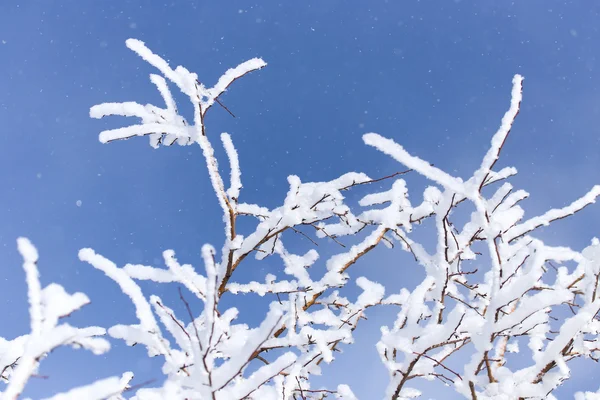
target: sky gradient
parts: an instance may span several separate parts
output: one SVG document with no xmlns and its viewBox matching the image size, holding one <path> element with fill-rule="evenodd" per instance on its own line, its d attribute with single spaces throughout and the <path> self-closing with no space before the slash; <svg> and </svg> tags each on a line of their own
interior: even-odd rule
<svg viewBox="0 0 600 400">
<path fill-rule="evenodd" d="M 198 147 L 176 147 L 154 150 L 141 138 L 102 146 L 97 140 L 100 130 L 133 122 L 117 118 L 90 120 L 89 107 L 97 103 L 128 100 L 160 104 L 160 98 L 147 76 L 155 70 L 124 46 L 125 39 L 135 37 L 171 62 L 197 72 L 201 81 L 210 87 L 225 70 L 253 57 L 263 57 L 269 66 L 236 82 L 222 99 L 237 119 L 215 106 L 206 122 L 217 148 L 219 132 L 229 132 L 241 158 L 244 200 L 273 208 L 284 200 L 288 175 L 297 174 L 304 180 L 328 180 L 348 171 L 364 172 L 376 178 L 402 169 L 393 160 L 362 144 L 362 134 L 372 131 L 394 139 L 412 153 L 453 174 L 466 177 L 477 167 L 510 101 L 511 78 L 516 72 L 525 76 L 523 104 L 499 166 L 513 165 L 520 171 L 512 184 L 533 194 L 522 206 L 532 214 L 566 204 L 600 182 L 600 3 L 572 1 L 497 2 L 493 1 L 308 1 L 304 2 L 190 1 L 165 2 L 101 0 L 0 2 L 0 259 L 0 301 L 4 313 L 0 335 L 9 338 L 28 332 L 26 286 L 16 247 L 17 236 L 28 236 L 39 249 L 42 283 L 58 282 L 70 291 L 83 290 L 93 302 L 71 318 L 70 323 L 106 326 L 133 322 L 133 308 L 114 283 L 76 258 L 78 249 L 89 246 L 117 263 L 161 264 L 161 251 L 173 248 L 181 261 L 201 267 L 199 252 L 203 242 L 221 246 L 222 236 L 221 218 Z M 158 377 L 158 361 L 148 362 L 141 348 L 130 349 L 113 340 L 114 350 L 102 357 L 62 349 L 43 363 L 40 373 L 50 378 L 32 380 L 25 394 L 36 397 L 131 369 L 140 377 Z M 357 331 L 357 349 L 348 348 L 334 368 L 324 369 L 330 383 L 349 382 L 361 399 L 380 398 L 387 378 L 373 347 L 379 337 L 377 321 L 393 322 L 383 310 Z M 390 289 L 413 288 L 422 270 L 397 251 L 379 249 L 351 270 L 352 279 L 361 276 L 394 282 Z M 591 207 L 573 218 L 543 230 L 547 242 L 583 249 L 593 236 L 600 236 L 600 207 Z M 258 279 L 277 264 L 273 259 L 244 272 L 246 279 Z M 176 287 L 145 286 L 166 298 L 176 299 Z M 587 377 L 570 388 L 597 389 L 597 384 Z M 245 318 L 254 323 L 264 310 L 250 310 Z"/>
</svg>

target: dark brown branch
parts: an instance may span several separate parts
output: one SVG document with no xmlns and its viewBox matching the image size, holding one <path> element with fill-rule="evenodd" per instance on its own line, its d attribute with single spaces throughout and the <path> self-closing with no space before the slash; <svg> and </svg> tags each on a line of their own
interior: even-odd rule
<svg viewBox="0 0 600 400">
<path fill-rule="evenodd" d="M 180 298 L 184 304 L 190 318 L 195 331 L 195 335 L 201 352 L 202 352 L 202 343 L 200 339 L 199 334 L 191 308 L 189 304 L 185 299 L 182 293 L 181 287 L 178 287 L 179 294 Z M 189 333 L 188 336 L 189 338 Z"/>
<path fill-rule="evenodd" d="M 342 191 L 347 190 L 353 187 L 361 185 L 374 183 L 389 179 L 390 179 L 399 175 L 403 175 L 408 173 L 412 171 L 412 169 L 407 169 L 409 170 L 395 172 L 395 173 L 380 178 L 374 179 L 369 180 L 364 182 L 355 182 L 340 189 L 338 190 Z"/>
<path fill-rule="evenodd" d="M 236 118 L 236 116 L 217 98 L 213 99 L 224 109 L 234 118 Z"/>
</svg>

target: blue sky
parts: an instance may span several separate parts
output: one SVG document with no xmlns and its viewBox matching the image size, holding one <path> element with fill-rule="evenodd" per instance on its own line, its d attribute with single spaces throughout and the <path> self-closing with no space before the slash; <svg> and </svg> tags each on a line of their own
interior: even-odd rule
<svg viewBox="0 0 600 400">
<path fill-rule="evenodd" d="M 102 146 L 96 137 L 101 130 L 124 123 L 117 118 L 99 121 L 88 118 L 89 106 L 108 101 L 158 102 L 160 98 L 147 78 L 152 69 L 123 45 L 128 37 L 140 38 L 155 52 L 198 73 L 201 80 L 210 86 L 226 69 L 257 55 L 269 63 L 267 68 L 236 83 L 222 100 L 238 116 L 234 120 L 223 109 L 213 109 L 206 124 L 214 139 L 222 131 L 230 132 L 240 154 L 244 182 L 243 199 L 273 207 L 284 199 L 287 174 L 297 174 L 304 180 L 325 180 L 354 169 L 378 177 L 402 168 L 390 159 L 363 145 L 361 135 L 373 131 L 394 139 L 412 152 L 463 178 L 475 169 L 508 104 L 513 73 L 525 75 L 524 103 L 500 164 L 516 166 L 521 173 L 513 182 L 533 194 L 523 206 L 531 213 L 565 204 L 600 181 L 600 59 L 599 4 L 594 2 L 548 1 L 506 2 L 484 1 L 308 1 L 304 2 L 192 1 L 2 1 L 0 5 L 0 259 L 0 300 L 4 315 L 0 335 L 10 337 L 27 331 L 26 290 L 15 239 L 24 234 L 40 249 L 42 283 L 59 282 L 71 291 L 80 290 L 88 293 L 93 303 L 72 318 L 72 323 L 104 325 L 133 321 L 133 310 L 112 282 L 76 258 L 79 247 L 92 247 L 121 265 L 127 262 L 158 263 L 163 249 L 174 248 L 180 260 L 200 266 L 199 247 L 206 242 L 221 246 L 221 218 L 209 184 L 200 151 L 194 147 L 150 148 L 144 138 Z M 34 397 L 130 369 L 142 377 L 158 376 L 155 362 L 146 362 L 141 349 L 127 349 L 115 342 L 115 350 L 102 358 L 62 349 L 45 362 L 41 372 L 50 378 L 33 380 L 27 392 Z M 350 364 L 351 350 L 336 368 L 326 370 L 332 382 L 343 379 L 351 383 L 361 398 L 379 398 L 386 377 L 371 346 L 359 364 Z M 418 266 L 400 263 L 404 258 L 396 252 L 380 250 L 353 270 L 352 277 L 364 275 L 377 279 L 393 276 L 398 288 L 412 285 L 420 276 Z M 543 231 L 548 242 L 583 248 L 594 235 L 599 235 L 600 208 L 596 207 Z M 379 337 L 377 325 L 357 332 L 360 345 L 372 346 Z M 147 287 L 172 297 L 177 288 Z M 259 279 L 262 270 L 247 270 L 248 277 Z M 276 261 L 268 261 L 258 268 L 278 268 Z"/>
</svg>

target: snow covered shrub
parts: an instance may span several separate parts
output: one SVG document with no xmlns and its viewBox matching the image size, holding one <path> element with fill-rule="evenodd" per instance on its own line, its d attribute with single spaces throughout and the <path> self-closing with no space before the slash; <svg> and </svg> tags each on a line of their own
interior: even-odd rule
<svg viewBox="0 0 600 400">
<path fill-rule="evenodd" d="M 182 67 L 173 69 L 138 40 L 127 40 L 127 46 L 160 71 L 188 97 L 195 111 L 192 124 L 180 115 L 164 78 L 155 74 L 150 77 L 165 101 L 165 108 L 135 103 L 108 103 L 91 107 L 92 118 L 116 115 L 140 117 L 142 123 L 100 133 L 101 143 L 138 136 L 149 136 L 151 146 L 198 144 L 203 152 L 212 185 L 223 212 L 226 239 L 219 252 L 207 244 L 203 249 L 204 274 L 188 265 L 179 265 L 171 249 L 163 253 L 167 269 L 129 264 L 122 269 L 90 250 L 82 250 L 80 257 L 113 278 L 131 298 L 137 310 L 139 324 L 110 328 L 109 335 L 146 346 L 150 355 L 163 355 L 166 379 L 162 387 L 139 389 L 138 398 L 261 399 L 322 398 L 329 394 L 348 399 L 355 397 L 346 385 L 333 392 L 310 387 L 310 375 L 318 373 L 321 361 L 332 362 L 335 347 L 352 341 L 352 334 L 366 308 L 385 304 L 399 307 L 398 317 L 393 327 L 383 327 L 377 350 L 391 377 L 385 398 L 400 399 L 418 397 L 421 393 L 409 384 L 416 378 L 441 380 L 469 399 L 549 398 L 553 390 L 569 377 L 568 361 L 580 357 L 596 358 L 599 324 L 596 315 L 600 307 L 596 294 L 600 273 L 599 242 L 580 253 L 568 248 L 547 246 L 532 235 L 537 228 L 573 214 L 595 201 L 600 192 L 600 185 L 565 208 L 552 210 L 538 217 L 526 218 L 519 204 L 529 193 L 515 189 L 505 180 L 517 173 L 514 167 L 493 171 L 520 107 L 523 77 L 514 76 L 511 104 L 478 169 L 466 180 L 455 177 L 412 155 L 395 142 L 373 133 L 364 135 L 364 142 L 432 181 L 419 205 L 409 202 L 406 181 L 394 173 L 390 190 L 365 196 L 359 203 L 365 209 L 356 214 L 344 202 L 343 190 L 373 181 L 362 173 L 348 173 L 333 181 L 304 183 L 296 175 L 288 178 L 290 189 L 281 206 L 273 209 L 240 202 L 241 176 L 237 153 L 228 134 L 221 134 L 231 170 L 228 188 L 219 172 L 211 141 L 204 124 L 204 116 L 233 81 L 267 64 L 256 58 L 227 71 L 211 89 L 202 85 L 195 74 Z M 412 292 L 406 289 L 386 297 L 384 287 L 363 277 L 356 279 L 363 292 L 355 301 L 340 297 L 338 289 L 349 281 L 347 269 L 381 242 L 398 242 L 425 269 L 426 277 Z M 363 241 L 325 261 L 327 272 L 322 276 L 312 276 L 308 268 L 319 260 L 314 249 L 303 255 L 291 254 L 283 244 L 283 234 L 304 226 L 314 226 L 317 237 L 334 238 L 371 230 Z M 203 312 L 186 325 L 156 296 L 144 297 L 134 280 L 180 283 L 205 303 Z M 235 323 L 236 309 L 219 310 L 219 301 L 225 293 L 277 294 L 261 324 L 255 328 Z M 264 283 L 239 284 L 234 281 L 235 272 L 252 253 L 259 259 L 278 255 L 289 278 L 281 280 L 268 273 Z M 433 219 L 437 228 L 436 251 L 432 254 L 410 236 L 414 228 L 426 219 Z M 257 219 L 255 232 L 245 237 L 236 232 L 236 221 L 243 215 Z M 507 352 L 518 351 L 520 342 L 528 347 L 532 357 L 526 365 L 508 362 Z M 459 206 L 472 208 L 469 221 L 461 227 L 452 222 L 452 211 Z M 570 306 L 573 316 L 553 317 L 564 304 Z M 176 340 L 174 346 L 166 340 L 155 316 Z M 464 352 L 462 365 L 450 368 L 451 357 Z M 486 269 L 480 273 L 466 268 L 474 259 Z M 486 247 L 482 253 L 472 248 L 481 242 Z M 272 356 L 269 349 L 288 349 Z M 574 261 L 574 269 L 562 265 Z"/>
</svg>

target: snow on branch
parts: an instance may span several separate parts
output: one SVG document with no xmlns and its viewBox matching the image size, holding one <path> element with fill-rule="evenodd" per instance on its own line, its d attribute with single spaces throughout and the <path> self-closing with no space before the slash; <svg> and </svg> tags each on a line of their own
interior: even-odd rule
<svg viewBox="0 0 600 400">
<path fill-rule="evenodd" d="M 416 378 L 438 379 L 471 400 L 492 399 L 545 399 L 570 376 L 569 361 L 583 356 L 597 361 L 600 305 L 597 295 L 600 272 L 600 243 L 597 239 L 581 253 L 566 248 L 548 246 L 532 236 L 536 229 L 553 221 L 573 215 L 594 202 L 600 194 L 598 186 L 565 208 L 552 210 L 523 222 L 524 212 L 518 203 L 529 196 L 524 190 L 514 191 L 510 184 L 505 183 L 487 198 L 481 188 L 506 179 L 517 172 L 509 166 L 497 172 L 493 170 L 518 112 L 522 98 L 522 77 L 517 74 L 513 80 L 511 105 L 478 170 L 466 181 L 453 177 L 410 154 L 393 141 L 372 133 L 364 136 L 365 142 L 433 181 L 438 186 L 428 188 L 424 194 L 424 203 L 414 208 L 407 201 L 394 205 L 394 197 L 388 193 L 373 194 L 363 199 L 362 205 L 382 204 L 393 206 L 368 213 L 370 221 L 389 227 L 404 250 L 410 251 L 426 271 L 426 278 L 411 292 L 405 289 L 383 301 L 399 304 L 400 311 L 393 327 L 383 329 L 378 351 L 391 376 L 385 398 L 396 399 L 419 397 L 422 393 L 409 385 Z M 438 245 L 434 254 L 427 253 L 422 245 L 411 239 L 412 223 L 431 217 L 435 220 Z M 517 352 L 522 344 L 527 344 L 533 361 L 529 364 L 516 363 L 507 358 L 507 353 Z M 471 218 L 460 228 L 452 219 L 453 210 L 459 207 L 471 207 Z M 479 241 L 486 244 L 487 252 L 473 250 Z M 471 359 L 461 367 L 455 354 Z M 574 314 L 569 318 L 562 317 L 565 307 Z M 396 228 L 389 223 L 392 214 Z M 489 269 L 479 272 L 482 265 Z"/>
<path fill-rule="evenodd" d="M 227 191 L 228 197 L 233 200 L 236 201 L 239 196 L 240 191 L 242 187 L 240 166 L 237 152 L 234 146 L 230 136 L 226 133 L 222 133 L 221 138 L 228 157 L 230 162 L 230 167 L 231 171 L 230 178 L 230 187 Z"/>
<path fill-rule="evenodd" d="M 203 250 L 206 272 L 202 299 L 206 304 L 200 316 L 193 318 L 187 326 L 158 296 L 151 296 L 150 302 L 145 299 L 138 285 L 129 277 L 128 272 L 139 275 L 140 267 L 121 269 L 108 260 L 89 249 L 81 250 L 80 257 L 105 273 L 116 282 L 131 299 L 136 307 L 139 323 L 127 326 L 119 325 L 109 329 L 109 334 L 114 337 L 124 339 L 129 345 L 142 344 L 148 348 L 149 355 L 162 355 L 166 361 L 163 370 L 168 377 L 164 385 L 156 389 L 145 388 L 138 390 L 143 399 L 152 394 L 160 397 L 174 389 L 173 396 L 190 396 L 194 398 L 244 398 L 295 362 L 296 356 L 290 352 L 284 354 L 268 365 L 263 366 L 244 379 L 242 375 L 256 350 L 260 348 L 280 325 L 283 312 L 279 307 L 272 308 L 261 325 L 249 331 L 246 325 L 232 324 L 238 314 L 234 308 L 221 313 L 217 312 L 219 279 L 212 257 L 214 250 L 206 245 Z M 154 306 L 154 311 L 169 332 L 175 339 L 179 348 L 173 348 L 163 335 L 150 309 L 151 302 Z M 164 281 L 158 269 L 148 269 L 144 269 L 144 278 Z M 184 277 L 181 275 L 172 275 L 173 282 Z M 186 299 L 181 297 L 191 315 L 191 309 Z M 166 259 L 172 259 L 170 253 Z"/>
<path fill-rule="evenodd" d="M 90 110 L 90 117 L 101 118 L 108 115 L 134 116 L 140 118 L 140 124 L 103 131 L 99 137 L 102 143 L 139 136 L 149 136 L 151 146 L 155 148 L 162 144 L 169 146 L 176 142 L 181 145 L 198 144 L 202 150 L 213 189 L 223 212 L 228 253 L 225 257 L 232 261 L 236 238 L 235 221 L 238 215 L 237 205 L 242 185 L 238 157 L 230 136 L 224 132 L 221 136 L 230 164 L 231 172 L 229 189 L 225 188 L 224 180 L 220 173 L 213 146 L 206 133 L 204 117 L 209 108 L 216 102 L 230 112 L 218 99 L 234 81 L 251 72 L 263 68 L 267 64 L 260 59 L 255 58 L 226 71 L 213 88 L 207 88 L 198 81 L 197 74 L 191 72 L 182 66 L 172 69 L 164 59 L 151 51 L 142 41 L 130 39 L 126 41 L 128 47 L 161 72 L 165 77 L 152 74 L 150 79 L 156 86 L 164 100 L 166 108 L 162 108 L 152 105 L 142 105 L 134 102 L 106 103 L 94 106 Z M 193 106 L 194 114 L 194 124 L 188 123 L 178 110 L 165 78 L 175 84 L 188 98 Z"/>
<path fill-rule="evenodd" d="M 514 240 L 534 230 L 539 227 L 548 225 L 553 221 L 565 218 L 576 213 L 589 205 L 594 203 L 599 195 L 600 197 L 600 185 L 596 185 L 586 194 L 573 202 L 568 206 L 561 209 L 553 209 L 540 216 L 532 218 L 511 228 L 507 233 L 507 239 L 510 241 Z"/>
<path fill-rule="evenodd" d="M 389 155 L 407 167 L 421 174 L 427 178 L 443 186 L 451 187 L 454 191 L 459 193 L 463 191 L 463 184 L 461 180 L 450 175 L 419 158 L 411 155 L 400 145 L 390 139 L 385 138 L 375 133 L 368 133 L 362 136 L 365 144 L 372 146 L 384 153 Z"/>
<path fill-rule="evenodd" d="M 129 383 L 133 378 L 133 374 L 130 372 L 123 374 L 122 378 L 114 377 L 99 380 L 91 384 L 72 389 L 67 392 L 61 393 L 45 399 L 46 400 L 79 400 L 83 399 L 90 400 L 101 400 L 105 399 L 112 400 L 119 400 L 124 399 L 120 394 L 126 391 L 129 387 Z"/>
<path fill-rule="evenodd" d="M 84 328 L 77 328 L 65 323 L 58 324 L 60 320 L 89 303 L 88 297 L 82 293 L 68 294 L 61 285 L 53 283 L 42 289 L 37 264 L 39 256 L 37 250 L 27 238 L 20 237 L 17 241 L 19 251 L 24 261 L 23 266 L 26 276 L 30 309 L 31 333 L 9 341 L 0 337 L 0 379 L 7 384 L 0 394 L 1 400 L 13 400 L 18 398 L 23 391 L 29 379 L 37 373 L 40 362 L 55 349 L 62 346 L 70 346 L 74 348 L 84 348 L 96 354 L 102 354 L 109 350 L 110 344 L 100 336 L 105 336 L 105 329 L 93 326 Z M 98 393 L 93 396 L 85 396 L 85 398 L 98 399 L 120 395 L 134 374 L 128 373 L 129 379 L 124 383 L 117 378 L 110 378 L 96 382 L 90 386 L 76 388 L 65 394 L 53 396 L 52 399 L 80 399 L 79 395 L 86 393 Z"/>
<path fill-rule="evenodd" d="M 490 147 L 483 160 L 479 169 L 473 174 L 473 182 L 477 185 L 479 190 L 483 187 L 493 167 L 499 158 L 501 150 L 511 130 L 513 124 L 520 110 L 520 105 L 522 100 L 523 76 L 516 74 L 513 79 L 513 86 L 511 96 L 511 102 L 510 107 L 502 119 L 500 127 L 492 139 Z"/>
<path fill-rule="evenodd" d="M 198 138 L 205 134 L 204 115 L 215 102 L 219 102 L 218 98 L 223 94 L 234 81 L 251 72 L 263 68 L 266 64 L 262 59 L 254 58 L 226 71 L 219 79 L 214 87 L 208 88 L 198 81 L 198 76 L 180 65 L 173 70 L 164 59 L 150 50 L 142 41 L 129 38 L 126 42 L 127 47 L 136 53 L 143 59 L 161 72 L 164 77 L 154 74 L 150 74 L 150 79 L 156 86 L 164 100 L 166 109 L 149 104 L 145 106 L 135 102 L 105 103 L 93 106 L 90 110 L 90 117 L 99 119 L 106 116 L 115 115 L 137 117 L 141 120 L 141 124 L 104 131 L 100 133 L 99 140 L 103 143 L 139 136 L 149 136 L 151 146 L 157 149 L 161 144 L 169 146 L 176 142 L 181 145 L 187 145 L 197 142 Z M 164 78 L 176 85 L 182 93 L 188 97 L 194 108 L 195 116 L 194 124 L 190 125 L 183 116 L 178 113 L 176 103 Z"/>
</svg>

